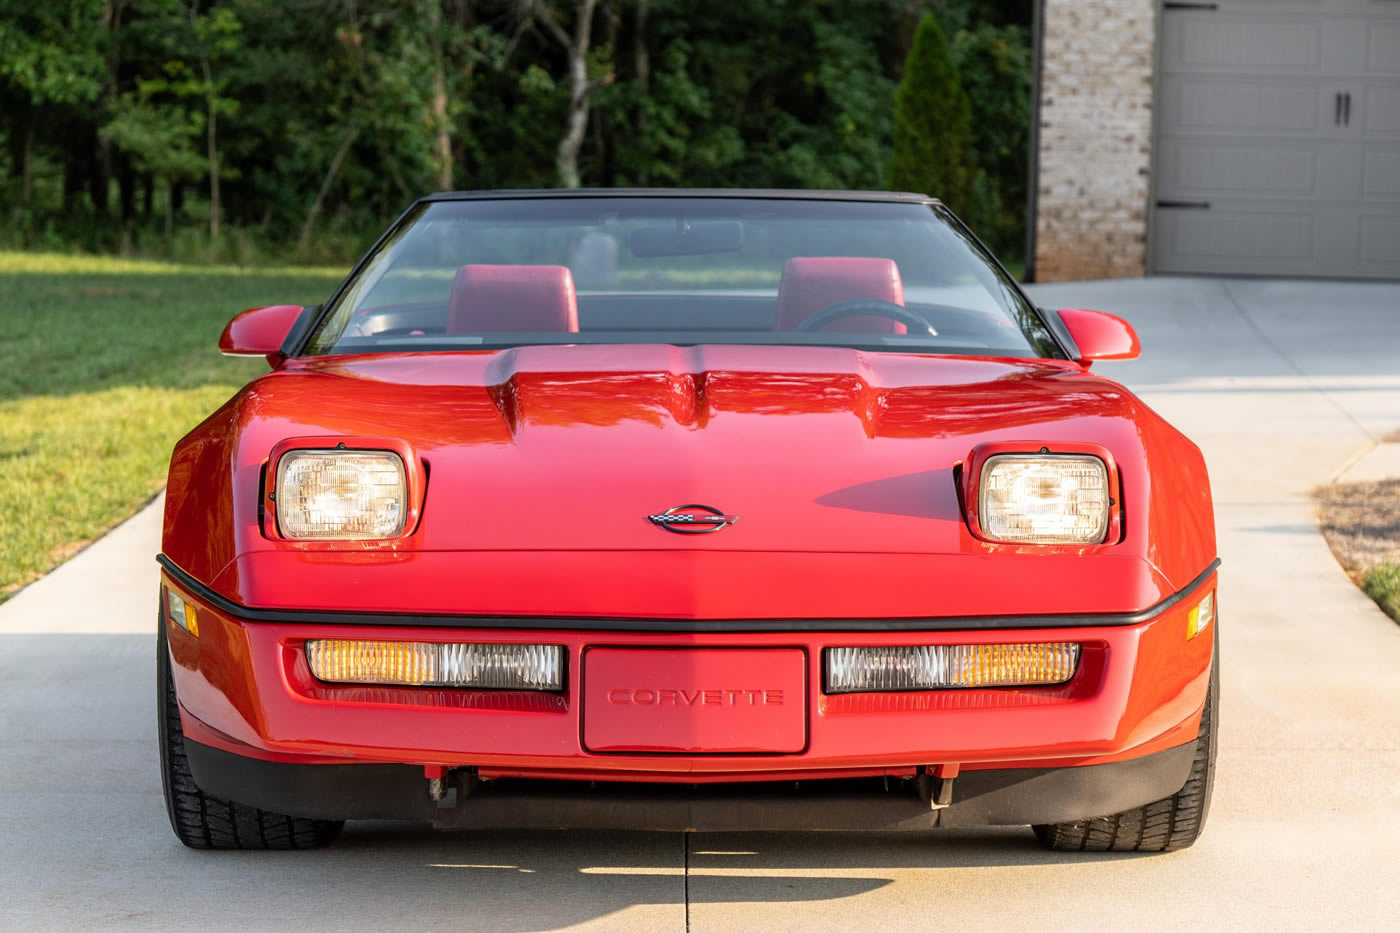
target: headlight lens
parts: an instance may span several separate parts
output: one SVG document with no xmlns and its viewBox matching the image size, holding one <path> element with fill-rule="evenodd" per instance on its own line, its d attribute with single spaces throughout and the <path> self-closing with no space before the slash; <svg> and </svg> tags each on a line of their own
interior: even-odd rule
<svg viewBox="0 0 1400 933">
<path fill-rule="evenodd" d="M 984 535 L 992 540 L 1044 544 L 1090 544 L 1104 541 L 1109 521 L 1110 497 L 1107 468 L 1103 460 L 1091 455 L 1029 455 L 1012 454 L 989 457 L 982 469 L 977 520 Z"/>
<path fill-rule="evenodd" d="M 286 453 L 279 459 L 275 489 L 278 529 L 285 537 L 300 539 L 369 539 L 395 537 L 403 532 L 408 508 L 404 464 L 397 454 L 385 451 L 352 451 L 338 450 L 299 450 Z"/>
</svg>

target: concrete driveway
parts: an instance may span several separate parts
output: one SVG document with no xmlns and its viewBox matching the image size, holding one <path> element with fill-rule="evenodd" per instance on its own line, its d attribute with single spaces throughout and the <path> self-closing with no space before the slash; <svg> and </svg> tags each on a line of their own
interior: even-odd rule
<svg viewBox="0 0 1400 933">
<path fill-rule="evenodd" d="M 1400 630 L 1351 586 L 1316 532 L 1307 492 L 1400 422 L 1400 285 L 1165 279 L 1039 287 L 1042 304 L 1110 309 L 1133 320 L 1146 348 L 1142 361 L 1105 367 L 1203 445 L 1214 477 L 1222 555 L 1223 728 L 1216 795 L 1207 832 L 1195 848 L 1167 856 L 1068 856 L 1042 852 L 1025 829 L 910 835 L 854 834 L 680 835 L 548 833 L 441 834 L 385 824 L 352 824 L 337 847 L 317 853 L 197 853 L 180 848 L 168 829 L 158 788 L 152 671 L 158 510 L 153 506 L 0 609 L 0 929 L 197 927 L 214 930 L 441 928 L 499 931 L 575 928 L 657 930 L 840 930 L 1136 928 L 1400 929 Z"/>
</svg>

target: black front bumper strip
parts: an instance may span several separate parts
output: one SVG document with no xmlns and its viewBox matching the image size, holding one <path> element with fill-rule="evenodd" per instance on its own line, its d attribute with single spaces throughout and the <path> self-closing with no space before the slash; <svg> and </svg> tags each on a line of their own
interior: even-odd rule
<svg viewBox="0 0 1400 933">
<path fill-rule="evenodd" d="M 449 785 L 457 790 L 450 806 L 441 806 L 430 799 L 422 767 L 400 764 L 285 764 L 240 756 L 185 739 L 185 746 L 195 783 L 206 793 L 273 812 L 308 818 L 428 820 L 443 829 L 624 829 L 657 831 L 900 830 L 1066 822 L 1121 812 L 1169 797 L 1185 785 L 1196 752 L 1196 741 L 1142 757 L 1100 765 L 964 771 L 953 780 L 950 805 L 936 809 L 916 791 L 916 782 L 866 778 L 804 781 L 796 771 L 793 780 L 692 785 L 631 782 L 552 781 L 511 778 L 475 782 L 468 768 L 449 775 Z"/>
<path fill-rule="evenodd" d="M 499 616 L 380 613 L 250 608 L 228 599 L 186 573 L 162 553 L 156 559 L 180 586 L 226 615 L 245 621 L 489 629 L 621 631 L 688 633 L 785 632 L 922 631 L 1022 629 L 1135 625 L 1151 620 L 1194 593 L 1215 573 L 1221 562 L 1217 557 L 1186 586 L 1146 609 L 1134 613 L 839 619 L 674 619 L 594 618 L 539 616 Z"/>
</svg>

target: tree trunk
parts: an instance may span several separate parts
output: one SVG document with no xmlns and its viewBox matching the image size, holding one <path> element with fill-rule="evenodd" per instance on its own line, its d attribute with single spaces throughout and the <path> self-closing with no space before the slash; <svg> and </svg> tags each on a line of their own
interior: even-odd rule
<svg viewBox="0 0 1400 933">
<path fill-rule="evenodd" d="M 119 206 L 120 220 L 124 229 L 129 227 L 135 215 L 135 190 L 136 178 L 129 159 L 122 156 L 116 172 L 119 196 Z"/>
<path fill-rule="evenodd" d="M 82 178 L 84 166 L 84 161 L 81 155 L 71 144 L 71 139 L 64 138 L 63 182 L 61 208 L 61 214 L 66 215 L 72 210 L 75 200 L 80 196 L 82 189 Z"/>
<path fill-rule="evenodd" d="M 387 167 L 391 178 L 405 199 L 412 201 L 418 196 L 408 185 L 404 179 L 396 158 L 391 152 L 383 155 Z"/>
<path fill-rule="evenodd" d="M 621 13 L 611 5 L 605 4 L 604 9 L 607 25 L 605 42 L 607 47 L 611 52 L 617 48 L 619 34 L 621 26 Z"/>
<path fill-rule="evenodd" d="M 456 0 L 455 7 L 457 14 L 457 27 L 464 33 L 471 31 L 476 26 L 476 20 L 473 0 Z"/>
<path fill-rule="evenodd" d="M 95 122 L 100 124 L 108 111 L 109 101 L 117 86 L 120 63 L 120 40 L 123 8 L 121 0 L 115 0 L 106 4 L 103 19 L 111 36 L 106 63 L 106 81 L 100 90 L 93 108 Z M 97 156 L 93 192 L 94 205 L 99 217 L 106 217 L 109 212 L 110 189 L 114 173 L 113 148 L 109 140 L 96 133 Z"/>
<path fill-rule="evenodd" d="M 29 207 L 31 202 L 33 179 L 33 147 L 38 119 L 37 110 L 32 110 L 23 148 L 23 159 L 21 197 L 20 202 L 23 207 Z"/>
<path fill-rule="evenodd" d="M 141 175 L 142 187 L 142 217 L 144 221 L 149 221 L 153 213 L 155 184 L 153 176 L 148 173 Z"/>
<path fill-rule="evenodd" d="M 111 161 L 110 146 L 98 136 L 95 125 L 91 133 L 93 155 L 88 162 L 89 193 L 95 213 L 100 218 L 106 218 L 109 212 Z"/>
<path fill-rule="evenodd" d="M 586 131 L 589 112 L 589 98 L 587 86 L 586 58 L 571 49 L 569 57 L 570 99 L 565 132 L 558 145 L 556 163 L 559 182 L 564 188 L 580 188 L 581 181 L 578 169 L 578 154 Z"/>
<path fill-rule="evenodd" d="M 646 39 L 646 24 L 648 9 L 648 0 L 637 0 L 636 20 L 633 37 L 634 41 L 634 68 L 638 84 L 644 101 L 650 98 L 650 80 L 649 51 Z M 649 183 L 649 172 L 651 153 L 647 138 L 647 116 L 645 106 L 638 106 L 636 121 L 636 139 L 643 152 L 643 157 L 638 180 L 643 187 Z"/>
<path fill-rule="evenodd" d="M 217 144 L 217 96 L 208 51 L 201 43 L 199 58 L 203 79 L 207 115 L 206 120 L 206 154 L 209 170 L 210 216 L 209 227 L 211 240 L 217 240 L 220 232 L 221 203 L 220 192 L 220 174 Z M 198 26 L 199 4 L 195 3 L 186 9 L 190 25 L 196 36 L 201 35 Z"/>
<path fill-rule="evenodd" d="M 211 71 L 206 57 L 202 62 L 207 92 L 206 96 L 208 113 L 207 124 L 207 154 L 209 165 L 210 203 L 210 240 L 217 240 L 220 232 L 221 201 L 220 196 L 220 171 L 217 144 L 216 108 Z"/>
<path fill-rule="evenodd" d="M 431 110 L 432 118 L 436 130 L 432 151 L 432 160 L 437 176 L 436 182 L 439 190 L 450 190 L 453 186 L 453 161 L 448 113 L 448 101 L 441 43 L 441 17 L 440 0 L 425 0 L 425 10 L 429 33 L 428 40 L 433 59 Z"/>
<path fill-rule="evenodd" d="M 309 241 L 312 229 L 345 155 L 357 136 L 359 129 L 352 129 L 334 155 L 320 188 L 307 214 L 300 235 L 298 245 L 303 249 Z"/>
<path fill-rule="evenodd" d="M 603 187 L 614 187 L 615 179 L 612 155 L 613 149 L 611 135 L 611 128 L 605 109 L 592 109 L 590 118 L 594 143 L 594 149 L 598 167 L 597 174 L 598 184 Z"/>
<path fill-rule="evenodd" d="M 574 34 L 571 41 L 565 41 L 568 55 L 568 72 L 570 97 L 564 132 L 557 149 L 556 166 L 560 184 L 567 188 L 576 188 L 582 185 L 578 168 L 578 155 L 588 127 L 591 88 L 587 72 L 587 58 L 591 40 L 592 20 L 597 0 L 578 0 L 575 12 Z"/>
<path fill-rule="evenodd" d="M 602 108 L 592 110 L 591 114 L 598 164 L 598 183 L 604 187 L 612 187 L 616 184 L 613 160 L 614 149 L 612 127 L 608 112 Z M 619 36 L 621 25 L 621 15 L 617 8 L 605 3 L 603 10 L 606 20 L 606 36 L 605 43 L 610 61 L 616 61 Z"/>
</svg>

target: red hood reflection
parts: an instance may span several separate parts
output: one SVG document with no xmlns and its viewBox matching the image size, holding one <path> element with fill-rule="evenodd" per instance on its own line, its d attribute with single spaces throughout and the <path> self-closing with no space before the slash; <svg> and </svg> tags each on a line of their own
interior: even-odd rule
<svg viewBox="0 0 1400 933">
<path fill-rule="evenodd" d="M 244 463 L 260 462 L 275 442 L 294 435 L 387 435 L 407 440 L 430 465 L 429 495 L 415 549 L 670 549 L 698 546 L 693 539 L 660 533 L 644 517 L 682 503 L 701 502 L 744 518 L 699 546 L 743 550 L 890 550 L 919 552 L 957 550 L 963 534 L 952 469 L 981 440 L 1020 439 L 1035 444 L 1093 439 L 1132 464 L 1142 452 L 1135 420 L 1143 407 L 1116 384 L 1056 361 L 871 354 L 834 348 L 620 346 L 523 348 L 506 351 L 329 357 L 298 361 L 249 385 L 239 405 Z"/>
</svg>

